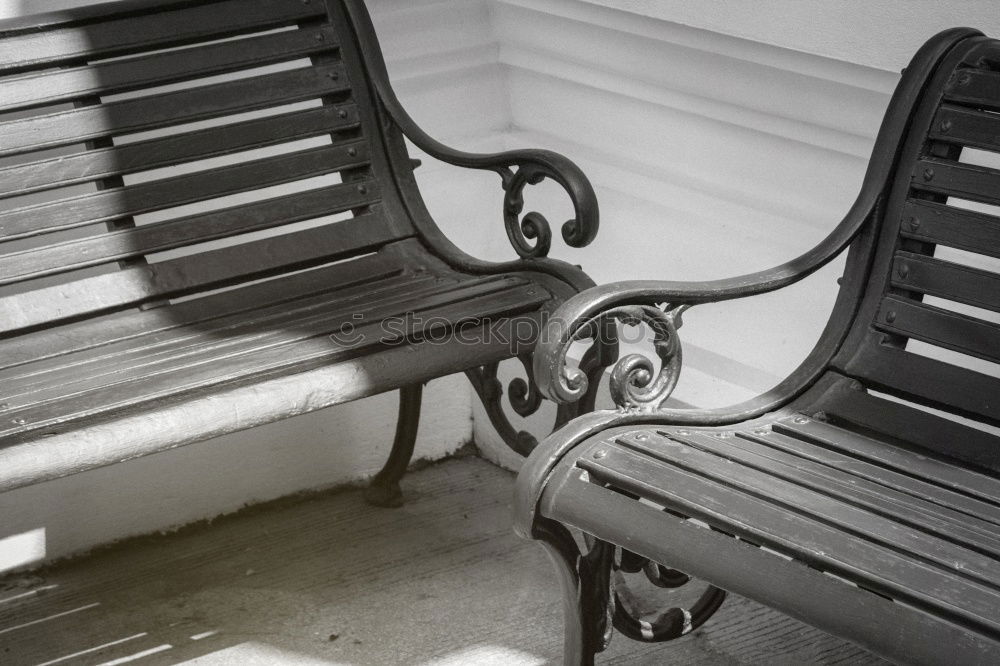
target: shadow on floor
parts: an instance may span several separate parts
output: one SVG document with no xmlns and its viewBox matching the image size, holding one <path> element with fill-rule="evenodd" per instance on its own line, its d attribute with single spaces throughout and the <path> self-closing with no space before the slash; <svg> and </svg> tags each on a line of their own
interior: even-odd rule
<svg viewBox="0 0 1000 666">
<path fill-rule="evenodd" d="M 510 529 L 511 474 L 478 459 L 466 458 L 431 466 L 404 479 L 407 506 L 393 511 L 365 506 L 357 490 L 280 502 L 166 536 L 138 539 L 28 575 L 0 579 L 0 664 L 59 664 L 540 664 L 560 661 L 562 621 L 556 582 L 541 548 L 515 538 Z M 602 663 L 743 664 L 880 663 L 862 651 L 779 614 L 742 599 L 733 599 L 697 633 L 667 646 L 647 646 L 617 636 Z"/>
</svg>

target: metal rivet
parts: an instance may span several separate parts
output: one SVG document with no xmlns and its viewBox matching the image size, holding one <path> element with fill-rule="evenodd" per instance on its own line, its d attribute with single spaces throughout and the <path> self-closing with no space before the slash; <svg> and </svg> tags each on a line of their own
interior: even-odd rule
<svg viewBox="0 0 1000 666">
<path fill-rule="evenodd" d="M 958 80 L 958 85 L 967 85 L 971 81 L 971 77 L 968 72 L 964 72 L 959 75 Z"/>
<path fill-rule="evenodd" d="M 647 441 L 649 438 L 648 434 L 644 433 L 640 433 L 636 435 L 635 439 L 639 441 Z"/>
<path fill-rule="evenodd" d="M 322 33 L 320 33 L 315 36 L 315 41 L 320 42 L 324 41 L 325 37 Z"/>
<path fill-rule="evenodd" d="M 346 110 L 342 109 L 338 111 L 338 117 L 342 119 L 348 118 L 348 114 Z"/>
<path fill-rule="evenodd" d="M 536 293 L 534 289 L 529 289 L 528 291 L 527 289 L 527 294 L 532 295 L 533 295 Z"/>
<path fill-rule="evenodd" d="M 12 422 L 16 425 L 22 425 L 26 424 L 27 420 L 23 417 L 19 417 L 12 420 Z"/>
<path fill-rule="evenodd" d="M 935 174 L 934 170 L 930 168 L 926 168 L 923 173 L 923 177 L 926 182 L 932 180 Z"/>
<path fill-rule="evenodd" d="M 690 435 L 690 431 L 689 431 L 685 429 L 681 429 L 676 431 L 676 434 L 681 436 L 685 436 Z"/>
<path fill-rule="evenodd" d="M 898 276 L 902 278 L 906 278 L 909 274 L 909 270 L 908 265 L 904 263 L 899 266 L 897 269 Z"/>
<path fill-rule="evenodd" d="M 357 149 L 353 147 L 352 147 L 347 150 L 348 155 L 352 157 L 357 155 Z"/>
<path fill-rule="evenodd" d="M 599 450 L 593 454 L 593 458 L 598 459 L 604 458 L 607 454 L 607 450 Z"/>
<path fill-rule="evenodd" d="M 944 133 L 949 132 L 953 125 L 951 120 L 943 120 L 940 124 L 940 131 Z"/>
<path fill-rule="evenodd" d="M 368 190 L 366 186 L 364 185 L 360 185 L 357 187 L 357 191 L 362 195 L 367 194 Z"/>
<path fill-rule="evenodd" d="M 911 230 L 916 230 L 920 227 L 921 223 L 919 219 L 915 216 L 910 218 L 909 223 Z"/>
<path fill-rule="evenodd" d="M 3 402 L 5 403 L 0 403 L 0 410 L 4 410 L 8 408 L 9 407 L 9 403 Z"/>
<path fill-rule="evenodd" d="M 810 421 L 807 417 L 803 416 L 798 416 L 793 419 L 794 424 L 806 424 Z"/>
<path fill-rule="evenodd" d="M 328 75 L 327 73 L 328 78 L 335 81 L 339 79 L 339 73 L 335 72 L 328 72 Z"/>
<path fill-rule="evenodd" d="M 767 435 L 770 431 L 766 428 L 758 428 L 753 431 L 755 435 L 762 435 L 760 436 Z"/>
<path fill-rule="evenodd" d="M 896 313 L 893 311 L 888 311 L 885 317 L 886 322 L 891 323 L 889 324 L 893 323 L 896 319 Z"/>
</svg>

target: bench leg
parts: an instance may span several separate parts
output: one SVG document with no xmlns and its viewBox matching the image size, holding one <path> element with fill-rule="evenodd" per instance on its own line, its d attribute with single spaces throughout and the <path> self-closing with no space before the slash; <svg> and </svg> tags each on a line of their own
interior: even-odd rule
<svg viewBox="0 0 1000 666">
<path fill-rule="evenodd" d="M 597 542 L 587 555 L 582 555 L 570 532 L 560 524 L 540 517 L 535 523 L 534 536 L 545 548 L 557 570 L 563 595 L 564 617 L 564 663 L 568 666 L 593 665 L 595 654 L 606 649 L 611 633 L 609 606 L 609 588 L 610 572 L 614 550 L 609 544 Z"/>
<path fill-rule="evenodd" d="M 399 483 L 406 471 L 413 454 L 418 429 L 422 396 L 422 383 L 401 388 L 397 424 L 393 445 L 389 456 L 384 466 L 373 478 L 364 492 L 364 498 L 370 504 L 382 507 L 400 507 L 404 503 Z"/>
</svg>

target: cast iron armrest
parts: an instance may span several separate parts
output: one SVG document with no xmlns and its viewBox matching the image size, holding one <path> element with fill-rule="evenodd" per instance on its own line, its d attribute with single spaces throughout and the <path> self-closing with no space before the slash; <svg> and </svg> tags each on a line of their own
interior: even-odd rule
<svg viewBox="0 0 1000 666">
<path fill-rule="evenodd" d="M 378 47 L 375 35 L 362 0 L 346 0 L 347 11 L 352 15 L 361 54 L 366 61 L 374 91 L 385 111 L 401 132 L 419 148 L 434 158 L 456 166 L 494 171 L 500 175 L 505 193 L 503 211 L 507 235 L 517 254 L 523 258 L 537 258 L 546 256 L 551 246 L 551 228 L 545 217 L 535 211 L 521 215 L 524 207 L 523 192 L 525 186 L 538 184 L 545 178 L 550 178 L 561 185 L 568 194 L 574 208 L 574 218 L 564 223 L 561 229 L 563 239 L 570 246 L 579 248 L 588 245 L 596 236 L 599 224 L 599 210 L 596 195 L 588 178 L 570 159 L 551 151 L 534 149 L 515 150 L 488 154 L 470 153 L 454 149 L 434 139 L 421 129 L 398 100 L 389 80 L 384 60 Z"/>
<path fill-rule="evenodd" d="M 612 370 L 610 386 L 613 399 L 620 409 L 634 411 L 655 411 L 668 398 L 676 384 L 681 366 L 681 347 L 677 332 L 683 312 L 697 304 L 716 302 L 771 292 L 802 280 L 829 262 L 845 249 L 877 211 L 882 196 L 875 188 L 864 187 L 847 215 L 835 229 L 817 245 L 797 258 L 773 268 L 732 278 L 701 282 L 641 281 L 623 281 L 591 288 L 567 300 L 554 314 L 536 347 L 534 358 L 534 375 L 541 393 L 559 403 L 576 402 L 585 395 L 588 387 L 587 373 L 566 365 L 567 355 L 574 342 L 605 335 L 609 319 L 631 325 L 645 322 L 653 331 L 655 351 L 662 363 L 655 378 L 653 362 L 640 354 L 630 354 L 619 360 Z"/>
<path fill-rule="evenodd" d="M 793 260 L 771 269 L 727 279 L 703 282 L 630 281 L 614 283 L 589 289 L 566 301 L 555 313 L 549 328 L 538 343 L 534 357 L 534 372 L 537 385 L 544 395 L 559 403 L 576 402 L 587 392 L 587 378 L 580 370 L 565 368 L 566 355 L 573 342 L 595 336 L 607 328 L 600 323 L 613 319 L 630 323 L 645 322 L 653 329 L 656 352 L 664 363 L 660 373 L 654 379 L 652 362 L 642 356 L 630 355 L 620 360 L 612 372 L 612 394 L 619 408 L 634 411 L 656 411 L 673 389 L 680 366 L 680 347 L 676 331 L 681 313 L 691 306 L 770 292 L 797 282 L 822 267 L 844 250 L 878 211 L 891 180 L 902 148 L 902 139 L 916 103 L 942 55 L 958 41 L 981 33 L 965 28 L 956 28 L 941 33 L 924 45 L 914 57 L 895 90 L 878 133 L 861 189 L 854 203 L 838 226 L 815 247 Z"/>
</svg>

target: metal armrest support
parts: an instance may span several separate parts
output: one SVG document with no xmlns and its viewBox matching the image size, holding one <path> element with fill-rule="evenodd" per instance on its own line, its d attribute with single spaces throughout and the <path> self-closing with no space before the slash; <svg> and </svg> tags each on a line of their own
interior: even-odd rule
<svg viewBox="0 0 1000 666">
<path fill-rule="evenodd" d="M 471 153 L 454 149 L 434 139 L 419 127 L 399 101 L 389 81 L 387 70 L 362 0 L 345 0 L 346 7 L 352 16 L 361 53 L 366 62 L 374 91 L 392 122 L 420 149 L 435 158 L 456 166 L 494 171 L 500 175 L 504 192 L 503 213 L 507 235 L 517 254 L 523 258 L 538 258 L 547 256 L 551 243 L 551 228 L 545 217 L 535 211 L 522 215 L 524 207 L 523 190 L 528 185 L 536 185 L 547 177 L 560 184 L 568 194 L 574 208 L 574 218 L 564 223 L 561 228 L 563 240 L 572 247 L 585 247 L 596 237 L 599 224 L 599 208 L 593 187 L 582 171 L 568 158 L 548 150 L 528 149 L 485 154 Z"/>
</svg>

